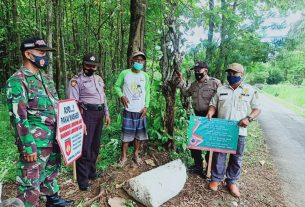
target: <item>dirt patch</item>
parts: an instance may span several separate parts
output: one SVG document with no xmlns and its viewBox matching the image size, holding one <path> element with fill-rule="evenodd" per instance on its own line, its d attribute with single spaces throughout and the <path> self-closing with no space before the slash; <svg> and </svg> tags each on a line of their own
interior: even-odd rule
<svg viewBox="0 0 305 207">
<path fill-rule="evenodd" d="M 189 173 L 184 189 L 175 197 L 161 206 L 166 207 L 174 207 L 221 206 L 286 206 L 279 181 L 277 172 L 269 157 L 269 153 L 266 149 L 262 149 L 251 155 L 245 155 L 245 160 L 242 175 L 239 184 L 242 195 L 239 199 L 232 197 L 228 192 L 225 185 L 221 185 L 219 192 L 212 192 L 206 188 L 210 181 Z M 109 198 L 117 196 L 132 201 L 132 198 L 119 186 L 125 181 L 129 179 L 153 168 L 145 163 L 139 167 L 130 161 L 129 165 L 123 169 L 113 166 L 106 172 L 106 176 L 102 178 L 92 182 L 92 191 L 88 192 L 79 191 L 77 184 L 70 179 L 71 175 L 61 175 L 59 179 L 60 186 L 62 190 L 61 194 L 63 197 L 72 199 L 79 203 L 97 203 L 101 206 L 108 206 L 107 202 Z M 164 152 L 154 152 L 154 156 L 146 156 L 145 159 L 153 159 L 157 165 L 161 165 L 170 161 L 168 154 Z M 13 183 L 4 185 L 3 195 L 3 199 L 14 197 L 16 191 L 16 187 Z M 102 192 L 103 195 L 95 200 L 91 200 Z M 134 201 L 133 201 L 135 206 L 144 206 Z M 39 206 L 44 206 L 42 201 Z M 260 162 L 263 160 L 267 162 Z"/>
</svg>

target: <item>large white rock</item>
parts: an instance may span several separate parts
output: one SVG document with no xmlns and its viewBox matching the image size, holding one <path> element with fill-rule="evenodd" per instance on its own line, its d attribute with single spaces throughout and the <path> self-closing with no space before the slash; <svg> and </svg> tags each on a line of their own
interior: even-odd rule
<svg viewBox="0 0 305 207">
<path fill-rule="evenodd" d="M 171 162 L 159 167 L 149 171 L 143 173 L 136 177 L 129 179 L 123 187 L 127 192 L 131 196 L 138 201 L 146 206 L 151 207 L 156 207 L 162 205 L 162 204 L 178 194 L 183 188 L 187 178 L 186 170 L 185 166 L 180 159 Z"/>
</svg>

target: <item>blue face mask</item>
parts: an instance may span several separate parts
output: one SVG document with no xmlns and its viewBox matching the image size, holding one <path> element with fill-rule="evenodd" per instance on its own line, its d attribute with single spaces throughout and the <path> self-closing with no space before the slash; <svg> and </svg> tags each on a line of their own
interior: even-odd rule
<svg viewBox="0 0 305 207">
<path fill-rule="evenodd" d="M 241 76 L 237 76 L 229 75 L 227 76 L 227 80 L 231 86 L 232 85 L 233 85 L 241 81 Z"/>
<path fill-rule="evenodd" d="M 140 63 L 134 62 L 133 67 L 137 70 L 142 70 L 144 66 L 145 65 Z"/>
<path fill-rule="evenodd" d="M 34 57 L 34 61 L 31 62 L 37 67 L 40 68 L 44 68 L 48 66 L 49 60 L 48 56 L 47 55 L 43 56 L 36 56 L 32 54 Z"/>
</svg>

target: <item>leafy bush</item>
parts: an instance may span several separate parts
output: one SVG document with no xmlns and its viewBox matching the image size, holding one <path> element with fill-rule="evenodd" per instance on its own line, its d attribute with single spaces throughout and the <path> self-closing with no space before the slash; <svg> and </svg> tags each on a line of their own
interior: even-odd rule
<svg viewBox="0 0 305 207">
<path fill-rule="evenodd" d="M 284 80 L 284 79 L 282 75 L 280 72 L 281 71 L 275 70 L 271 70 L 270 72 L 269 70 L 269 75 L 266 81 L 268 85 L 269 84 L 278 84 Z"/>
</svg>

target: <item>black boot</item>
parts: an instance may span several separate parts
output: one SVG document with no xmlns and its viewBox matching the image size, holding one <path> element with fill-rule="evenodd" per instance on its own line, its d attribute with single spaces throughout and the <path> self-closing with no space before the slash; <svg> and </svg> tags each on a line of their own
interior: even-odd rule
<svg viewBox="0 0 305 207">
<path fill-rule="evenodd" d="M 59 207 L 72 206 L 74 203 L 74 201 L 70 200 L 66 199 L 68 200 L 62 198 L 57 194 L 59 193 L 56 193 L 50 196 L 46 196 L 47 198 L 46 207 Z"/>
<path fill-rule="evenodd" d="M 194 165 L 189 167 L 188 166 L 187 171 L 191 173 L 196 174 L 203 178 L 206 178 L 206 173 L 203 169 L 203 167 L 196 165 Z"/>
</svg>

